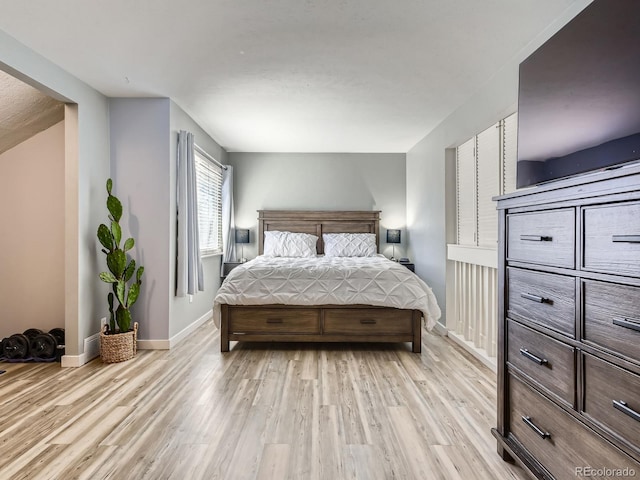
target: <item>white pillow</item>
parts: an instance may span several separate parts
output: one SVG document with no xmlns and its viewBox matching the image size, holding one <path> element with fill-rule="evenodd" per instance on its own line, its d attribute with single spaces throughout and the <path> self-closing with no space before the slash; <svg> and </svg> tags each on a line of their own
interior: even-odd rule
<svg viewBox="0 0 640 480">
<path fill-rule="evenodd" d="M 264 231 L 265 238 L 264 241 L 264 255 L 276 257 L 315 257 L 317 253 L 316 244 L 318 237 L 314 235 L 303 233 L 298 233 L 282 231 Z"/>
<path fill-rule="evenodd" d="M 376 235 L 369 233 L 335 233 L 331 234 L 323 234 L 324 250 L 325 256 L 330 257 L 364 257 L 375 256 L 377 252 Z"/>
</svg>

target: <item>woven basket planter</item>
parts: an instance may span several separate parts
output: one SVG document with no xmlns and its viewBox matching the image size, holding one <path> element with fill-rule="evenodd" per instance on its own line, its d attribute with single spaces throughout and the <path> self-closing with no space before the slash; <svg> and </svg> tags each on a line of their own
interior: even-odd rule
<svg viewBox="0 0 640 480">
<path fill-rule="evenodd" d="M 100 354 L 101 358 L 104 363 L 116 363 L 132 359 L 136 355 L 137 347 L 137 337 L 138 323 L 134 322 L 133 330 L 123 333 L 106 335 L 103 330 L 100 334 Z"/>
</svg>

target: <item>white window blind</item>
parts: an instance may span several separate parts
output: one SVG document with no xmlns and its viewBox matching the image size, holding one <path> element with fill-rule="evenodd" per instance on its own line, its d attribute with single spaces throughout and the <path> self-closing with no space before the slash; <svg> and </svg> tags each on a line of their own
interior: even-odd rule
<svg viewBox="0 0 640 480">
<path fill-rule="evenodd" d="M 195 154 L 195 160 L 197 191 L 198 219 L 200 252 L 203 256 L 222 252 L 222 168 L 207 159 L 196 151 Z"/>
<path fill-rule="evenodd" d="M 503 187 L 502 194 L 509 193 L 516 191 L 516 173 L 517 151 L 517 112 L 502 120 L 502 130 L 503 134 L 502 149 Z"/>
<path fill-rule="evenodd" d="M 500 193 L 500 122 L 477 135 L 477 149 L 476 153 L 477 179 L 477 246 L 497 248 L 498 232 L 498 216 L 495 203 L 492 198 Z"/>
<path fill-rule="evenodd" d="M 475 150 L 475 137 L 457 147 L 457 167 L 456 172 L 457 188 L 456 192 L 457 196 L 457 243 L 463 245 L 476 245 L 476 195 Z"/>
<path fill-rule="evenodd" d="M 517 113 L 514 113 L 456 148 L 457 241 L 459 245 L 488 247 L 497 248 L 498 224 L 498 216 L 495 203 L 491 200 L 494 196 L 515 191 L 516 179 L 517 135 Z"/>
</svg>

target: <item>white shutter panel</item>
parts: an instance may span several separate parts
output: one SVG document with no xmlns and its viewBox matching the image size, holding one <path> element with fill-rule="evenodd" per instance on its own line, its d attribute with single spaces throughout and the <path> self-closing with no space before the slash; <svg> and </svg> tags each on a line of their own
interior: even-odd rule
<svg viewBox="0 0 640 480">
<path fill-rule="evenodd" d="M 491 198 L 500 194 L 500 124 L 497 123 L 481 133 L 477 137 L 477 202 L 478 230 L 477 245 L 484 247 L 497 247 L 498 229 L 498 216 L 495 203 Z"/>
<path fill-rule="evenodd" d="M 476 245 L 475 233 L 476 231 L 476 199 L 475 162 L 475 137 L 457 147 L 456 178 L 457 212 L 457 243 L 463 245 Z"/>
<path fill-rule="evenodd" d="M 516 191 L 516 174 L 517 152 L 517 112 L 503 120 L 502 162 L 503 178 L 502 193 L 510 193 Z"/>
</svg>

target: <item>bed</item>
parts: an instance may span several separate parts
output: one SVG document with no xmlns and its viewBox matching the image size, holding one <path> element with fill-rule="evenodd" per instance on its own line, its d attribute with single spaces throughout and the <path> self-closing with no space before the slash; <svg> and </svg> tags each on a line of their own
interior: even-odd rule
<svg viewBox="0 0 640 480">
<path fill-rule="evenodd" d="M 431 328 L 441 314 L 430 288 L 408 269 L 377 254 L 364 258 L 332 258 L 324 255 L 323 234 L 375 234 L 375 251 L 379 252 L 379 211 L 310 211 L 260 210 L 258 220 L 258 257 L 232 270 L 219 290 L 214 301 L 214 320 L 221 330 L 221 352 L 229 351 L 229 341 L 266 342 L 412 342 L 412 352 L 420 353 L 422 324 L 423 317 L 427 328 Z M 265 248 L 265 232 L 292 232 L 315 235 L 317 239 L 315 247 L 319 256 L 311 258 L 272 257 L 263 255 Z"/>
</svg>

